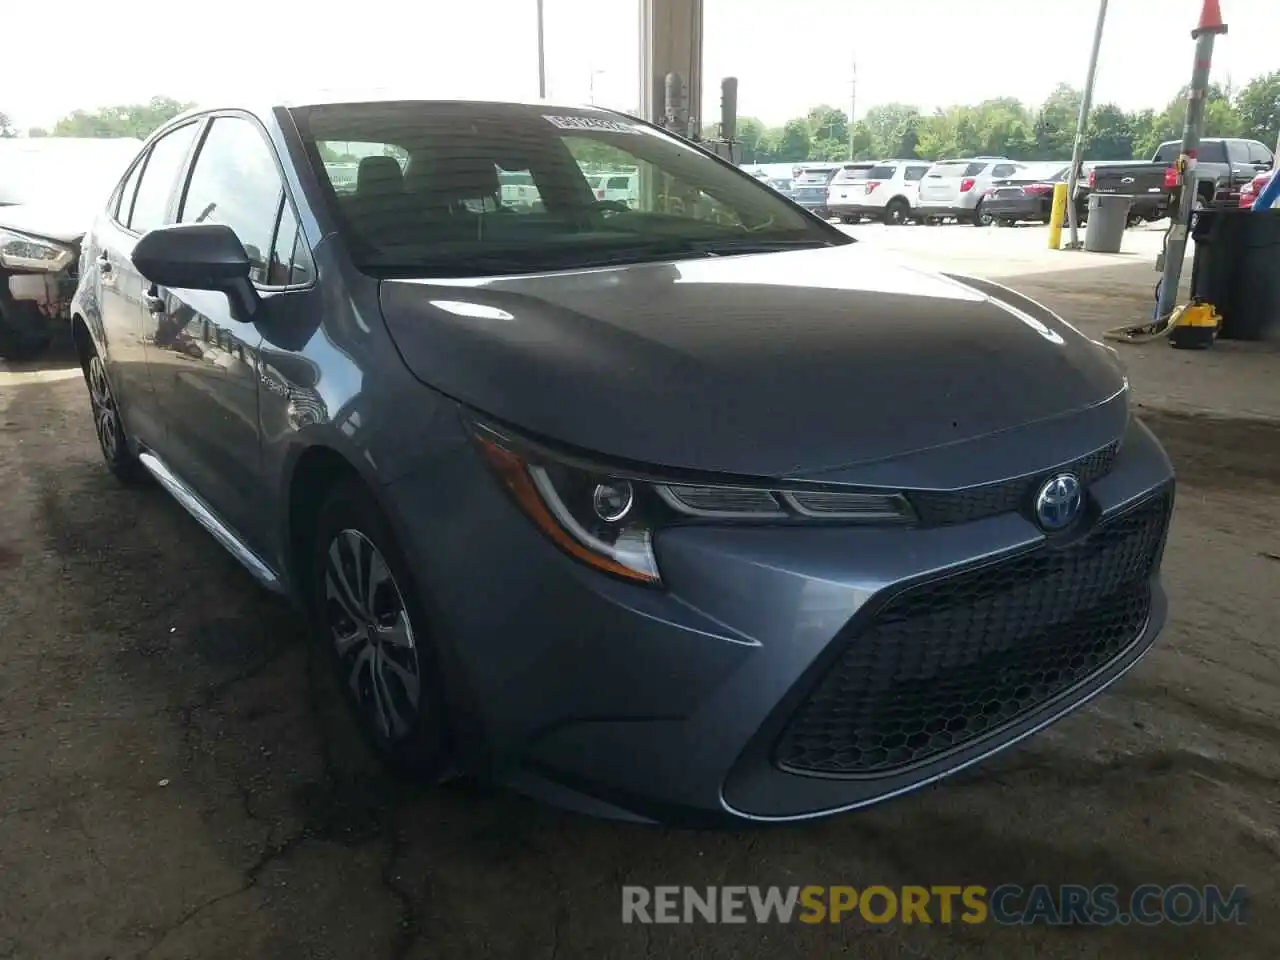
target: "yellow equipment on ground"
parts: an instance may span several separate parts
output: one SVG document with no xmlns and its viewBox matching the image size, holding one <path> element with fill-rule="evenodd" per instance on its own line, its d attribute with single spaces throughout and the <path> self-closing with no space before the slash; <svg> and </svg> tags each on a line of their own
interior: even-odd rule
<svg viewBox="0 0 1280 960">
<path fill-rule="evenodd" d="M 1200 299 L 1193 299 L 1190 303 L 1174 310 L 1167 320 L 1135 325 L 1125 325 L 1104 332 L 1104 338 L 1111 341 L 1135 344 L 1168 338 L 1171 346 L 1181 349 L 1204 349 L 1212 345 L 1221 329 L 1222 319 L 1212 304 Z"/>
</svg>

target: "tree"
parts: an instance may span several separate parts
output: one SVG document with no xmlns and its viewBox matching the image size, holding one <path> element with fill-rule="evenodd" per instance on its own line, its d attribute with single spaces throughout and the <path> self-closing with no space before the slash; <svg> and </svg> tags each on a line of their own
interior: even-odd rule
<svg viewBox="0 0 1280 960">
<path fill-rule="evenodd" d="M 1037 152 L 1039 159 L 1070 160 L 1083 96 L 1081 91 L 1066 83 L 1057 85 L 1042 105 L 1035 122 L 1035 133 Z"/>
<path fill-rule="evenodd" d="M 39 127 L 30 127 L 27 132 L 27 136 L 30 138 L 41 138 L 48 137 L 49 133 L 45 128 Z"/>
<path fill-rule="evenodd" d="M 1243 136 L 1260 140 L 1269 146 L 1274 146 L 1280 136 L 1280 69 L 1253 79 L 1240 90 L 1234 102 L 1239 121 L 1239 132 Z"/>
<path fill-rule="evenodd" d="M 144 139 L 158 127 L 194 104 L 180 102 L 169 97 L 155 96 L 146 104 L 121 105 L 106 107 L 92 112 L 78 110 L 58 121 L 52 131 L 54 136 L 79 137 L 130 137 Z"/>
<path fill-rule="evenodd" d="M 847 148 L 849 118 L 845 112 L 826 104 L 821 104 L 808 110 L 807 119 L 810 135 L 815 140 L 829 140 L 846 143 Z"/>
<path fill-rule="evenodd" d="M 812 140 L 808 122 L 804 119 L 796 118 L 787 122 L 782 129 L 776 145 L 774 159 L 779 162 L 797 162 L 809 159 Z"/>
<path fill-rule="evenodd" d="M 766 128 L 760 120 L 750 117 L 739 118 L 737 125 L 737 138 L 741 145 L 743 161 L 749 163 L 766 162 L 760 159 L 761 143 L 766 133 Z"/>
<path fill-rule="evenodd" d="M 9 138 L 16 137 L 17 133 L 11 124 L 8 115 L 0 111 L 0 138 Z"/>
<path fill-rule="evenodd" d="M 855 140 L 858 126 L 864 128 L 871 140 L 870 151 L 882 158 L 907 158 L 915 156 L 919 139 L 919 127 L 923 119 L 918 108 L 906 104 L 890 103 L 869 109 L 863 120 L 855 124 Z"/>
<path fill-rule="evenodd" d="M 1134 129 L 1129 115 L 1118 106 L 1109 103 L 1097 106 L 1092 109 L 1086 134 L 1085 153 L 1091 159 L 1100 161 L 1127 160 L 1134 156 Z"/>
</svg>

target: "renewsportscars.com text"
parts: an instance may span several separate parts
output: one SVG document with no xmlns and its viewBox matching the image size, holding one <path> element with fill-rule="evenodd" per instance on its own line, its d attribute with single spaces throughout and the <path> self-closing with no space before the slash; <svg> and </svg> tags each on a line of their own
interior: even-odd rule
<svg viewBox="0 0 1280 960">
<path fill-rule="evenodd" d="M 812 885 L 787 887 L 729 886 L 718 887 L 628 886 L 622 888 L 622 923 L 834 923 L 857 921 L 874 924 L 972 924 L 1082 926 L 1243 923 L 1248 891 L 1238 885 L 1227 892 L 1216 886 L 1142 884 L 1127 893 L 1112 885 L 1025 886 L 1010 884 L 990 888 L 974 885 L 890 886 L 874 885 L 865 887 Z"/>
</svg>

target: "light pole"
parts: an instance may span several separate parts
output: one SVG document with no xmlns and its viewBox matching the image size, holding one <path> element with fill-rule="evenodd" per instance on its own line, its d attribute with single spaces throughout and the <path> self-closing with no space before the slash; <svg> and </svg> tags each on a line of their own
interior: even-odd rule
<svg viewBox="0 0 1280 960">
<path fill-rule="evenodd" d="M 854 158 L 854 124 L 856 104 L 857 72 L 856 55 L 852 65 L 850 106 L 850 111 L 848 121 L 848 158 L 851 162 Z"/>
<path fill-rule="evenodd" d="M 544 37 L 544 0 L 537 0 L 536 6 L 537 16 L 537 49 L 538 71 L 538 87 L 540 100 L 546 98 L 545 46 Z"/>
<path fill-rule="evenodd" d="M 1106 15 L 1108 0 L 1100 0 L 1085 87 L 1083 92 L 1074 143 L 1070 170 L 1068 177 L 1067 210 L 1070 229 L 1068 249 L 1078 249 L 1080 245 L 1078 238 L 1078 218 L 1075 201 L 1075 197 L 1078 184 L 1078 174 L 1082 160 L 1083 145 L 1094 86 L 1098 59 Z"/>
<path fill-rule="evenodd" d="M 601 75 L 607 73 L 604 69 L 590 69 L 589 80 L 589 101 L 592 105 L 596 104 L 594 90 L 595 79 L 597 75 Z"/>
</svg>

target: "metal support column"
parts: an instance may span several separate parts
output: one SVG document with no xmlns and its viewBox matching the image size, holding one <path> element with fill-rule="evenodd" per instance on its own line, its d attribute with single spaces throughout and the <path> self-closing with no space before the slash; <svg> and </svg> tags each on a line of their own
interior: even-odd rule
<svg viewBox="0 0 1280 960">
<path fill-rule="evenodd" d="M 1213 50 L 1216 36 L 1227 31 L 1227 26 L 1222 21 L 1218 0 L 1204 0 L 1199 26 L 1191 33 L 1196 42 L 1192 76 L 1189 90 L 1181 153 L 1178 161 L 1180 186 L 1178 210 L 1171 212 L 1172 222 L 1167 236 L 1155 320 L 1161 324 L 1171 315 L 1177 298 L 1192 213 L 1197 194 L 1197 153 L 1203 127 Z"/>
<path fill-rule="evenodd" d="M 1108 0 L 1100 0 L 1086 80 L 1079 112 L 1070 170 L 1068 176 L 1067 211 L 1069 226 L 1068 249 L 1078 249 L 1081 245 L 1078 238 L 1078 214 L 1075 200 L 1083 154 L 1083 147 L 1091 107 L 1100 47 L 1104 29 Z"/>
<path fill-rule="evenodd" d="M 666 81 L 667 75 L 674 73 L 680 78 L 689 129 L 681 133 L 696 133 L 701 129 L 702 109 L 703 0 L 640 0 L 640 110 L 643 118 L 657 124 L 664 121 Z"/>
</svg>

